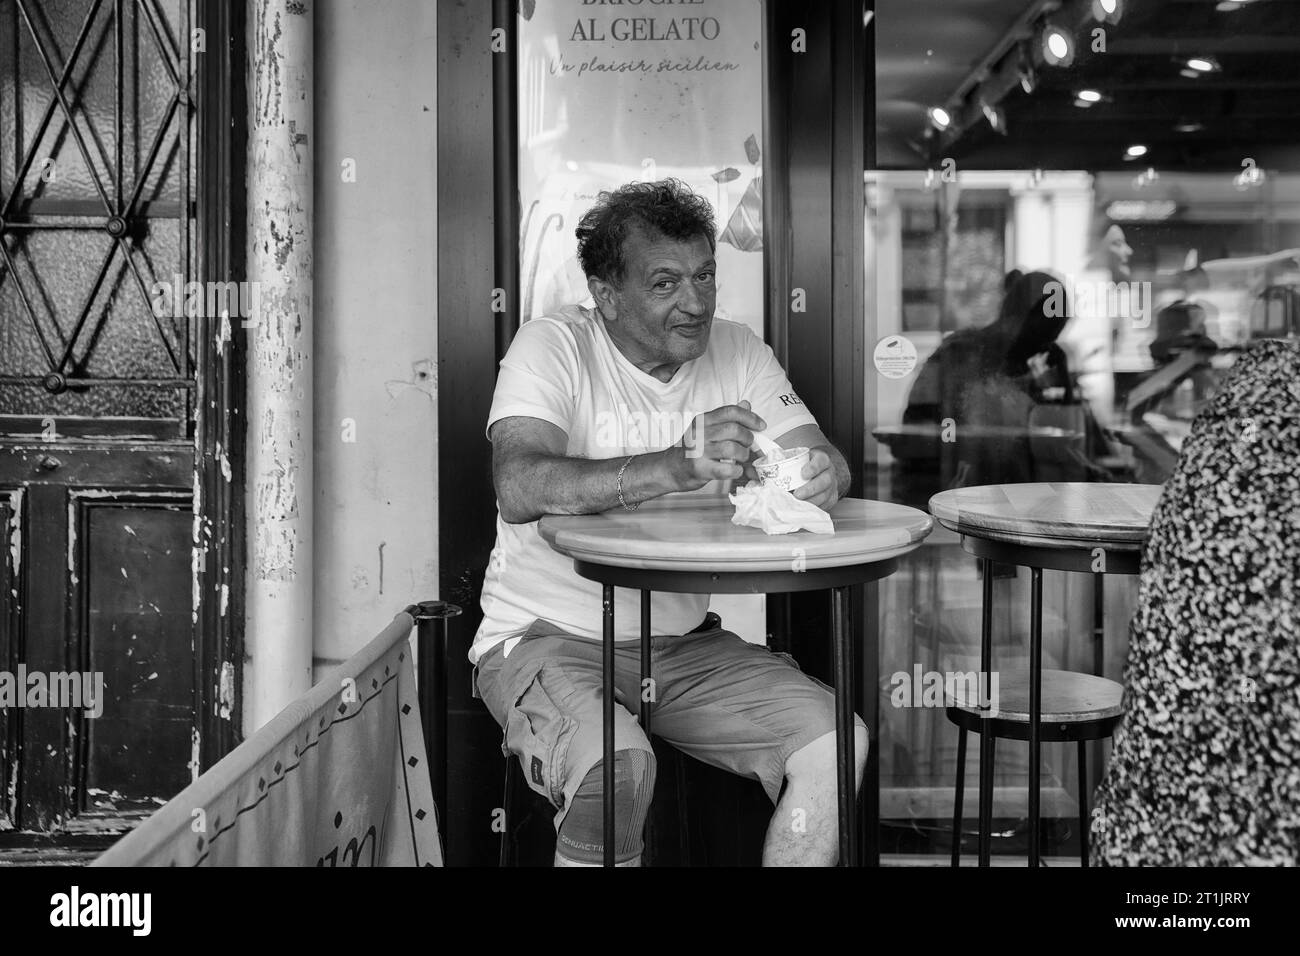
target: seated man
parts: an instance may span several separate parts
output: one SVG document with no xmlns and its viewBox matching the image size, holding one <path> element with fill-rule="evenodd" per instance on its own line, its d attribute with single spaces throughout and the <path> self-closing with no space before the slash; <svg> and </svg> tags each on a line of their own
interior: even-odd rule
<svg viewBox="0 0 1300 956">
<path fill-rule="evenodd" d="M 601 647 L 602 588 L 576 575 L 571 560 L 552 550 L 538 534 L 540 516 L 634 510 L 643 502 L 673 492 L 725 496 L 734 480 L 751 475 L 753 432 L 765 431 L 785 447 L 808 446 L 812 456 L 796 496 L 829 510 L 850 485 L 849 467 L 796 396 L 770 349 L 744 325 L 715 319 L 715 224 L 709 204 L 676 181 L 632 184 L 602 195 L 577 228 L 579 256 L 596 308 L 571 307 L 524 324 L 502 362 L 488 422 L 498 507 L 497 539 L 482 593 L 483 621 L 471 650 L 480 695 L 505 731 L 505 748 L 518 756 L 530 785 L 556 806 L 557 865 L 598 865 L 603 859 Z M 825 686 L 803 674 L 789 659 L 719 628 L 703 629 L 709 595 L 656 594 L 653 598 L 653 727 L 661 738 L 702 761 L 760 781 L 777 806 L 762 851 L 764 865 L 833 865 L 838 843 L 833 695 Z M 617 789 L 616 858 L 621 865 L 639 865 L 643 828 L 656 772 L 650 744 L 631 713 L 640 707 L 639 594 L 616 590 L 616 783 Z M 855 737 L 857 780 L 865 768 L 868 732 L 859 719 Z"/>
</svg>

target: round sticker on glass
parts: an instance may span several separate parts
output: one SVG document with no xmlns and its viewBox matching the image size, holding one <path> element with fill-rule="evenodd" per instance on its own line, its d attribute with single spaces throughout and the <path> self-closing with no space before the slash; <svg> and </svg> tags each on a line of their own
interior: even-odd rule
<svg viewBox="0 0 1300 956">
<path fill-rule="evenodd" d="M 916 367 L 918 356 L 915 346 L 906 338 L 900 335 L 892 335 L 880 340 L 875 349 L 873 355 L 874 364 L 880 374 L 890 379 L 901 379 L 910 374 Z"/>
</svg>

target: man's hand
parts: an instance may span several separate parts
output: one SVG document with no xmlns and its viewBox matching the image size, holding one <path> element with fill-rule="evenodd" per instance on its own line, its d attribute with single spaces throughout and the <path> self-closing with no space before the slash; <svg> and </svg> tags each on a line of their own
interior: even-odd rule
<svg viewBox="0 0 1300 956">
<path fill-rule="evenodd" d="M 696 416 L 677 445 L 663 452 L 678 490 L 685 491 L 697 490 L 713 480 L 737 479 L 743 477 L 750 458 L 754 431 L 763 431 L 767 423 L 751 411 L 748 400 L 737 405 L 724 406 Z"/>
<path fill-rule="evenodd" d="M 823 448 L 811 448 L 808 463 L 803 467 L 802 475 L 809 481 L 791 492 L 795 498 L 810 501 L 828 512 L 839 499 L 838 478 L 830 456 Z"/>
</svg>

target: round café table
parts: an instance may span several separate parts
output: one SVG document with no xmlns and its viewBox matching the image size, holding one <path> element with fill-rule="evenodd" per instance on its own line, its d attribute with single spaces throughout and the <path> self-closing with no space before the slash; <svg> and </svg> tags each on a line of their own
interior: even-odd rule
<svg viewBox="0 0 1300 956">
<path fill-rule="evenodd" d="M 538 531 L 554 550 L 573 558 L 576 573 L 603 586 L 604 822 L 605 865 L 613 866 L 614 824 L 614 587 L 625 587 L 641 591 L 641 680 L 650 678 L 651 592 L 764 594 L 831 589 L 832 597 L 840 865 L 857 865 L 853 756 L 853 643 L 846 631 L 848 588 L 888 576 L 896 569 L 899 557 L 915 549 L 932 529 L 932 518 L 917 509 L 889 503 L 849 498 L 839 501 L 829 512 L 836 528 L 833 535 L 804 532 L 776 535 L 731 523 L 734 508 L 726 498 L 671 495 L 645 502 L 635 511 L 619 509 L 595 515 L 542 517 Z M 644 733 L 650 734 L 650 702 L 641 700 L 640 723 Z"/>
<path fill-rule="evenodd" d="M 960 534 L 963 549 L 980 559 L 982 588 L 981 674 L 987 688 L 992 657 L 992 566 L 994 561 L 1031 568 L 1029 708 L 1029 866 L 1039 866 L 1040 734 L 1042 673 L 1042 569 L 1097 574 L 1137 575 L 1151 517 L 1162 485 L 1065 482 L 975 486 L 944 491 L 930 498 L 930 510 L 941 525 Z M 980 733 L 979 865 L 988 866 L 991 847 L 991 734 Z"/>
</svg>

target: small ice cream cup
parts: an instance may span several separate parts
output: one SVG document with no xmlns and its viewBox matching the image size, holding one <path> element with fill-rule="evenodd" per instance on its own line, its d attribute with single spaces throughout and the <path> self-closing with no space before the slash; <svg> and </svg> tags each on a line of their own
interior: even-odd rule
<svg viewBox="0 0 1300 956">
<path fill-rule="evenodd" d="M 808 446 L 784 450 L 782 458 L 778 459 L 771 455 L 760 458 L 754 462 L 754 467 L 763 485 L 771 484 L 790 492 L 808 482 L 802 475 L 803 467 L 811 460 Z"/>
</svg>

